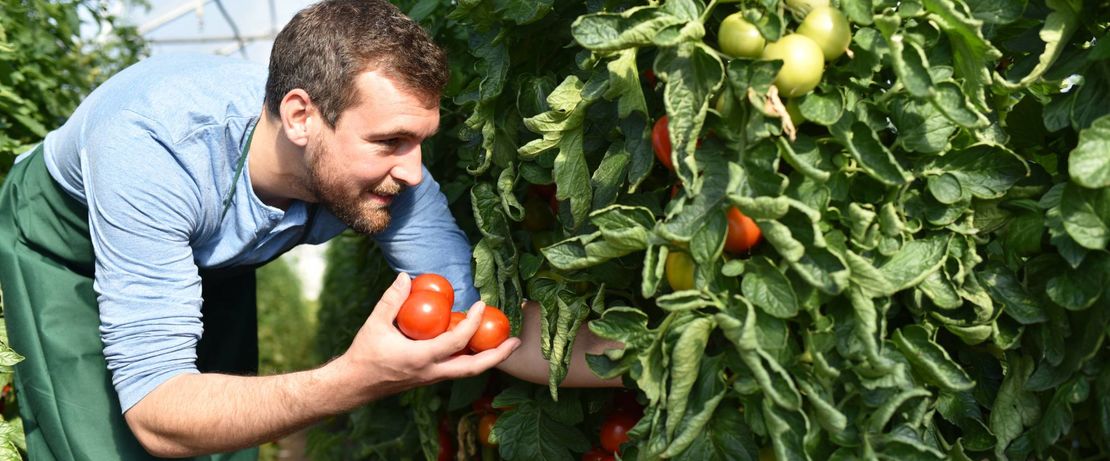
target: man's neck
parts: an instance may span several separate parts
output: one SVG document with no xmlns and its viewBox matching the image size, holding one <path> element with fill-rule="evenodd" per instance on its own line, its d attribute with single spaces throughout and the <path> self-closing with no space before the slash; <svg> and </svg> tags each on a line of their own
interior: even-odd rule
<svg viewBox="0 0 1110 461">
<path fill-rule="evenodd" d="M 279 119 L 269 116 L 264 108 L 251 139 L 248 157 L 250 178 L 254 192 L 265 204 L 282 209 L 287 209 L 294 200 L 309 200 L 309 195 L 303 186 L 306 173 L 303 154 L 303 149 L 290 142 L 284 135 Z"/>
</svg>

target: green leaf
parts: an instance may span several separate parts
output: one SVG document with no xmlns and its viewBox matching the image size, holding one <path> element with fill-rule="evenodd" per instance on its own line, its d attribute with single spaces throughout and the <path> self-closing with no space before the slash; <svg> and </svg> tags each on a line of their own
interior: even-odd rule
<svg viewBox="0 0 1110 461">
<path fill-rule="evenodd" d="M 666 432 L 669 438 L 673 438 L 686 410 L 691 392 L 698 377 L 703 358 L 710 334 L 715 327 L 714 321 L 708 317 L 698 317 L 684 325 L 671 353 L 670 372 L 670 386 L 667 398 L 666 411 L 669 416 L 666 423 Z"/>
<path fill-rule="evenodd" d="M 1025 77 L 1017 82 L 1011 82 L 1001 75 L 995 74 L 995 80 L 1004 87 L 1011 90 L 1016 90 L 1027 87 L 1036 81 L 1048 70 L 1066 48 L 1071 37 L 1078 28 L 1081 5 L 1079 2 L 1071 0 L 1046 0 L 1045 4 L 1054 11 L 1045 20 L 1039 35 L 1045 46 L 1036 67 Z"/>
<path fill-rule="evenodd" d="M 1069 182 L 1064 188 L 1060 211 L 1063 219 L 1063 225 L 1070 237 L 1084 248 L 1095 250 L 1106 249 L 1110 241 L 1110 188 L 1103 188 L 1095 190 L 1084 188 Z"/>
<path fill-rule="evenodd" d="M 860 287 L 868 297 L 892 296 L 897 290 L 880 270 L 875 267 L 872 261 L 865 257 L 857 254 L 849 250 L 845 252 L 844 258 L 847 263 L 850 270 L 850 279 L 855 285 Z"/>
<path fill-rule="evenodd" d="M 630 9 L 620 13 L 598 13 L 581 16 L 571 25 L 571 31 L 574 38 L 582 47 L 594 51 L 614 51 L 628 48 L 641 47 L 652 44 L 653 39 L 663 28 L 686 23 L 683 19 L 667 13 L 654 6 L 643 6 Z"/>
<path fill-rule="evenodd" d="M 830 126 L 836 123 L 842 116 L 844 109 L 844 103 L 843 96 L 839 91 L 835 91 L 828 93 L 820 93 L 816 91 L 802 97 L 799 108 L 804 118 L 815 123 L 826 126 Z"/>
<path fill-rule="evenodd" d="M 967 148 L 951 152 L 935 161 L 933 167 L 955 176 L 964 187 L 975 197 L 988 199 L 1001 197 L 1016 183 L 1029 174 L 1028 166 L 1021 158 L 1004 147 L 985 144 L 978 144 Z"/>
<path fill-rule="evenodd" d="M 667 82 L 664 92 L 664 100 L 668 117 L 668 131 L 672 144 L 672 160 L 677 172 L 685 184 L 695 184 L 696 164 L 694 154 L 706 115 L 710 98 L 717 93 L 724 80 L 725 74 L 723 64 L 716 55 L 716 51 L 698 42 L 694 44 L 684 43 L 677 47 L 660 50 L 654 66 L 661 79 Z"/>
<path fill-rule="evenodd" d="M 976 19 L 989 24 L 1008 24 L 1020 19 L 1026 7 L 1027 0 L 988 0 L 986 1 L 970 2 L 967 6 L 970 8 L 972 16 Z"/>
<path fill-rule="evenodd" d="M 687 448 L 675 457 L 675 461 L 756 461 L 758 448 L 750 428 L 744 421 L 741 413 L 735 410 L 736 406 L 727 401 L 719 405 L 709 421 Z"/>
<path fill-rule="evenodd" d="M 948 238 L 943 235 L 936 235 L 925 239 L 912 241 L 905 244 L 899 252 L 879 268 L 887 280 L 895 287 L 895 291 L 900 291 L 915 286 L 920 283 L 933 272 L 939 270 L 947 257 Z"/>
<path fill-rule="evenodd" d="M 927 331 L 919 325 L 910 325 L 896 331 L 893 336 L 894 343 L 913 367 L 927 382 L 948 391 L 965 391 L 973 388 L 976 384 L 959 365 L 951 359 L 946 350 L 931 340 Z"/>
<path fill-rule="evenodd" d="M 678 431 L 662 455 L 665 458 L 672 458 L 676 455 L 687 450 L 696 439 L 701 436 L 726 394 L 726 389 L 720 371 L 723 366 L 720 356 L 714 357 L 705 357 L 698 371 L 699 375 L 694 390 L 690 395 L 689 402 Z M 674 417 L 669 415 L 668 423 Z"/>
<path fill-rule="evenodd" d="M 987 107 L 984 91 L 984 87 L 992 81 L 988 65 L 1003 55 L 983 36 L 982 22 L 970 17 L 952 0 L 923 0 L 923 4 L 929 13 L 928 17 L 945 33 L 952 47 L 957 76 L 963 78 L 963 91 L 971 97 L 976 107 Z"/>
<path fill-rule="evenodd" d="M 746 272 L 742 281 L 743 294 L 754 304 L 772 316 L 786 319 L 794 317 L 798 312 L 798 301 L 789 280 L 765 257 L 756 257 L 749 261 L 745 268 Z"/>
<path fill-rule="evenodd" d="M 831 294 L 838 294 L 848 287 L 850 274 L 848 268 L 839 256 L 825 248 L 813 247 L 806 249 L 804 254 L 796 261 L 789 261 L 789 265 L 807 282 L 824 293 Z"/>
<path fill-rule="evenodd" d="M 1080 131 L 1078 145 L 1070 154 L 1068 160 L 1068 171 L 1072 181 L 1081 186 L 1091 189 L 1110 187 L 1110 132 L 1110 115 L 1098 119 L 1090 127 Z"/>
<path fill-rule="evenodd" d="M 927 186 L 929 191 L 939 203 L 950 205 L 967 199 L 963 189 L 957 176 L 951 173 L 945 173 L 938 176 L 932 176 L 928 177 Z"/>
<path fill-rule="evenodd" d="M 499 416 L 494 426 L 493 435 L 499 445 L 500 455 L 508 459 L 552 460 L 574 460 L 573 453 L 583 452 L 590 448 L 589 439 L 573 426 L 552 418 L 531 400 L 522 400 L 511 409 L 506 411 Z"/>
<path fill-rule="evenodd" d="M 1098 300 L 1105 287 L 1106 275 L 1094 258 L 1087 258 L 1078 269 L 1069 269 L 1049 279 L 1045 287 L 1045 291 L 1050 299 L 1066 309 L 1076 311 L 1089 308 Z"/>
<path fill-rule="evenodd" d="M 977 274 L 991 294 L 995 301 L 1002 303 L 1002 308 L 1005 313 L 1022 324 L 1027 325 L 1045 322 L 1047 317 L 1040 304 L 1027 290 L 1020 282 L 1014 274 L 1000 265 L 996 264 L 988 266 Z"/>
<path fill-rule="evenodd" d="M 590 308 L 583 298 L 578 298 L 573 302 L 567 303 L 561 297 L 557 298 L 558 306 L 558 312 L 554 331 L 548 330 L 544 332 L 551 334 L 549 360 L 549 392 L 553 400 L 558 400 L 558 386 L 566 376 L 572 357 L 572 350 L 581 324 L 589 314 Z"/>
<path fill-rule="evenodd" d="M 765 398 L 762 406 L 764 418 L 773 446 L 776 459 L 791 460 L 810 460 L 811 458 L 805 448 L 803 437 L 809 430 L 809 421 L 805 414 L 796 410 L 784 410 L 772 404 Z"/>
<path fill-rule="evenodd" d="M 917 98 L 928 98 L 931 94 L 933 83 L 929 70 L 929 64 L 924 52 L 919 45 L 911 41 L 907 41 L 907 36 L 900 33 L 896 33 L 886 37 L 893 59 L 893 69 L 899 81 L 911 95 Z"/>
<path fill-rule="evenodd" d="M 845 116 L 841 118 L 839 122 L 830 128 L 833 135 L 848 151 L 856 160 L 867 174 L 885 185 L 895 186 L 909 182 L 912 178 L 898 163 L 889 149 L 880 142 L 875 132 L 862 122 L 853 122 L 850 117 Z"/>
<path fill-rule="evenodd" d="M 931 102 L 904 97 L 895 99 L 891 107 L 891 119 L 898 131 L 898 142 L 908 150 L 921 153 L 932 154 L 941 153 L 947 148 L 950 138 L 957 130 L 957 126 Z"/>
<path fill-rule="evenodd" d="M 780 155 L 792 166 L 808 177 L 819 182 L 824 182 L 832 175 L 827 171 L 820 169 L 817 165 L 821 158 L 820 152 L 816 144 L 809 138 L 803 135 L 798 137 L 793 144 L 784 137 L 778 137 L 777 140 Z"/>
</svg>

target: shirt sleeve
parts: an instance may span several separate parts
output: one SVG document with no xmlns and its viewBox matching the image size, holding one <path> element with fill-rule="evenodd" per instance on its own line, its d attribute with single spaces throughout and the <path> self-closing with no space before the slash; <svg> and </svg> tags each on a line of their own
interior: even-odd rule
<svg viewBox="0 0 1110 461">
<path fill-rule="evenodd" d="M 390 265 L 394 270 L 415 276 L 424 273 L 435 273 L 443 276 L 450 281 L 455 292 L 454 311 L 465 311 L 480 298 L 473 284 L 473 276 L 471 262 L 471 246 L 465 235 L 456 223 L 438 184 L 425 167 L 422 181 L 419 185 L 407 189 L 396 198 L 391 207 L 391 224 L 385 231 L 377 235 L 376 239 Z"/>
<path fill-rule="evenodd" d="M 161 127 L 137 114 L 125 111 L 110 122 L 91 129 L 81 153 L 85 192 L 89 210 L 90 235 L 96 260 L 94 284 L 100 313 L 100 330 L 107 364 L 124 413 L 168 378 L 184 373 L 196 373 L 196 345 L 203 331 L 201 319 L 201 281 L 190 244 L 200 221 L 201 202 L 198 184 L 185 172 L 158 133 Z"/>
</svg>

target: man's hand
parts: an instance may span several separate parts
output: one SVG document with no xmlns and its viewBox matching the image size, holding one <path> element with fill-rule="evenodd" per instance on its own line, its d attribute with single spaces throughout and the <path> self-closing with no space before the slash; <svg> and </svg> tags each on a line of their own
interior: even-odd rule
<svg viewBox="0 0 1110 461">
<path fill-rule="evenodd" d="M 411 280 L 402 273 L 383 296 L 347 351 L 341 356 L 318 369 L 274 376 L 256 377 L 231 376 L 212 373 L 178 375 L 161 384 L 125 413 L 125 419 L 140 442 L 151 454 L 162 457 L 183 457 L 242 449 L 276 439 L 327 417 L 346 412 L 374 400 L 414 387 L 443 380 L 477 375 L 505 360 L 521 342 L 511 337 L 497 348 L 473 355 L 451 356 L 463 349 L 479 325 L 484 304 L 476 302 L 466 318 L 453 329 L 429 340 L 413 341 L 404 336 L 393 324 L 397 313 L 410 292 Z"/>
<path fill-rule="evenodd" d="M 467 343 L 479 327 L 485 304 L 479 301 L 470 308 L 466 318 L 455 327 L 434 338 L 427 340 L 412 340 L 403 335 L 394 324 L 398 311 L 409 294 L 411 282 L 407 274 L 400 274 L 383 296 L 356 336 L 351 346 L 336 362 L 349 369 L 350 375 L 357 380 L 353 385 L 363 387 L 364 395 L 383 396 L 407 389 L 444 380 L 475 376 L 504 361 L 521 344 L 518 338 L 509 338 L 497 348 L 472 355 L 454 355 L 467 347 Z"/>
</svg>

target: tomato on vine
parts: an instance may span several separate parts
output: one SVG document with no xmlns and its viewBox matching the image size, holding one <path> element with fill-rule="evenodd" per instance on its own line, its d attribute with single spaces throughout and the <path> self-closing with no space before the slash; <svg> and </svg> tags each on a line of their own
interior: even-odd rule
<svg viewBox="0 0 1110 461">
<path fill-rule="evenodd" d="M 427 273 L 416 276 L 413 280 L 410 292 L 429 291 L 441 294 L 447 298 L 449 304 L 453 306 L 454 300 L 454 292 L 451 284 L 446 278 L 440 275 L 431 273 Z"/>
<path fill-rule="evenodd" d="M 734 254 L 738 254 L 747 252 L 759 242 L 761 238 L 761 230 L 751 218 L 745 215 L 736 207 L 731 207 L 727 212 L 727 221 L 728 223 L 725 244 L 725 250 L 730 253 Z"/>
<path fill-rule="evenodd" d="M 737 12 L 726 17 L 722 22 L 718 32 L 718 44 L 721 51 L 731 57 L 758 58 L 766 45 L 766 41 L 756 26 L 747 21 L 741 13 Z"/>
<path fill-rule="evenodd" d="M 430 291 L 418 291 L 412 293 L 401 306 L 396 319 L 398 327 L 407 337 L 417 340 L 424 340 L 434 338 L 448 329 L 451 315 L 451 304 L 443 294 Z"/>
<path fill-rule="evenodd" d="M 492 306 L 487 306 L 484 311 L 482 317 L 479 327 L 468 343 L 469 348 L 476 353 L 495 348 L 505 341 L 509 336 L 510 325 L 508 319 L 500 309 Z"/>
<path fill-rule="evenodd" d="M 604 449 L 612 453 L 619 451 L 620 446 L 629 440 L 627 432 L 635 426 L 638 420 L 631 415 L 624 413 L 614 413 L 607 418 L 603 423 L 600 430 L 600 434 L 601 444 Z"/>
<path fill-rule="evenodd" d="M 665 265 L 665 271 L 668 282 L 674 291 L 693 289 L 694 285 L 694 274 L 695 264 L 691 256 L 685 252 L 677 251 L 669 252 Z"/>
<path fill-rule="evenodd" d="M 478 430 L 479 441 L 483 446 L 490 447 L 495 447 L 499 444 L 493 442 L 489 439 L 493 427 L 496 422 L 498 415 L 494 413 L 486 413 L 479 419 Z"/>
<path fill-rule="evenodd" d="M 821 49 L 826 61 L 833 61 L 846 52 L 851 40 L 851 34 L 849 24 L 845 15 L 838 10 L 830 6 L 821 6 L 813 9 L 806 15 L 802 23 L 798 28 L 797 32 L 812 39 Z"/>
<path fill-rule="evenodd" d="M 673 161 L 671 157 L 672 147 L 669 136 L 668 125 L 668 118 L 665 114 L 657 120 L 654 125 L 652 131 L 652 144 L 655 155 L 664 166 L 669 170 L 674 171 Z"/>
<path fill-rule="evenodd" d="M 761 60 L 782 60 L 783 64 L 774 82 L 781 94 L 788 97 L 800 96 L 810 92 L 820 83 L 823 74 L 824 56 L 820 46 L 810 38 L 800 34 L 791 34 L 769 44 L 764 48 Z"/>
</svg>

